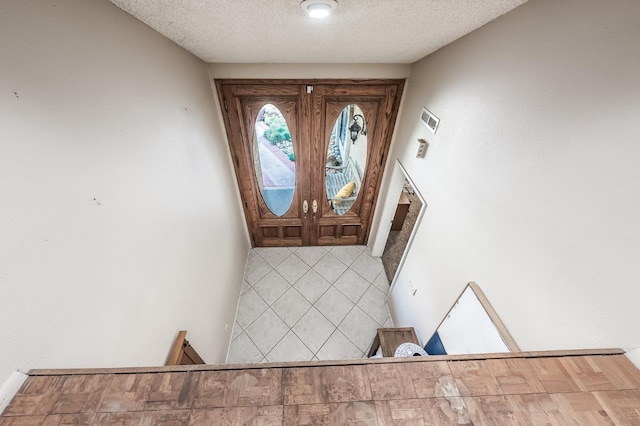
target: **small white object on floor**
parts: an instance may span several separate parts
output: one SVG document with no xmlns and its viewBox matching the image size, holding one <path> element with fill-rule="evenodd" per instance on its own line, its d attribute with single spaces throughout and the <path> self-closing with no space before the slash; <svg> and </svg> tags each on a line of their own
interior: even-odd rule
<svg viewBox="0 0 640 426">
<path fill-rule="evenodd" d="M 420 346 L 414 343 L 407 342 L 399 345 L 394 353 L 394 357 L 403 357 L 424 356 L 428 356 L 427 352 Z"/>
</svg>

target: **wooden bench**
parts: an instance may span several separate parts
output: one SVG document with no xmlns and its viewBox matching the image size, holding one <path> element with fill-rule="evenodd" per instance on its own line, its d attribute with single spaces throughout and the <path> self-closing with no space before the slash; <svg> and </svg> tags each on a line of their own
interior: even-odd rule
<svg viewBox="0 0 640 426">
<path fill-rule="evenodd" d="M 359 193 L 361 185 L 361 177 L 352 159 L 349 159 L 346 166 L 326 166 L 326 181 L 327 197 L 335 212 L 340 215 L 344 214 L 351 208 Z M 344 186 L 351 182 L 355 182 L 355 187 L 351 196 L 344 198 L 339 198 L 335 196 Z M 334 201 L 343 201 L 337 205 Z"/>
<path fill-rule="evenodd" d="M 420 345 L 417 336 L 413 327 L 400 327 L 396 328 L 378 328 L 372 344 L 367 356 L 371 357 L 377 353 L 379 347 L 381 347 L 382 357 L 393 357 L 397 348 L 400 344 L 408 342 Z"/>
</svg>

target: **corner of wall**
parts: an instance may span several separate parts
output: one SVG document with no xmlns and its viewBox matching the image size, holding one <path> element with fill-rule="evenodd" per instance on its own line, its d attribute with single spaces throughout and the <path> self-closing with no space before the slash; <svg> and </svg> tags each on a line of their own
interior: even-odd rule
<svg viewBox="0 0 640 426">
<path fill-rule="evenodd" d="M 625 355 L 626 355 L 634 365 L 640 369 L 640 347 L 637 347 L 626 351 Z"/>
<path fill-rule="evenodd" d="M 10 374 L 10 375 L 6 381 L 0 387 L 0 414 L 2 414 L 4 410 L 9 404 L 13 398 L 19 390 L 28 377 L 26 374 L 15 371 Z"/>
</svg>

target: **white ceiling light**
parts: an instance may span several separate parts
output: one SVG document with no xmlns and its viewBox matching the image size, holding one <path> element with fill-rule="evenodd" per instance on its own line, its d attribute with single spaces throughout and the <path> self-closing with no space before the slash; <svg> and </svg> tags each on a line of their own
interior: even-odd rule
<svg viewBox="0 0 640 426">
<path fill-rule="evenodd" d="M 332 10 L 337 7 L 337 0 L 305 0 L 301 2 L 301 8 L 307 12 L 311 17 L 316 18 L 324 18 L 328 16 Z"/>
</svg>

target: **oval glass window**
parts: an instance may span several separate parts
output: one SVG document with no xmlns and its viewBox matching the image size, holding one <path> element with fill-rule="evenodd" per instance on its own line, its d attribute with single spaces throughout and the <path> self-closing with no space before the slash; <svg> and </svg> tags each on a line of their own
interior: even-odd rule
<svg viewBox="0 0 640 426">
<path fill-rule="evenodd" d="M 342 215 L 349 211 L 359 194 L 361 187 L 361 180 L 366 167 L 367 149 L 367 136 L 366 125 L 362 111 L 357 105 L 352 104 L 345 107 L 337 118 L 330 136 L 326 161 L 326 172 L 325 177 L 327 196 L 329 203 L 336 214 Z"/>
<path fill-rule="evenodd" d="M 289 209 L 293 200 L 295 181 L 295 155 L 291 135 L 286 120 L 278 108 L 271 104 L 266 104 L 260 109 L 254 127 L 254 158 L 257 181 L 263 198 L 267 206 L 274 215 L 283 216 Z"/>
</svg>

